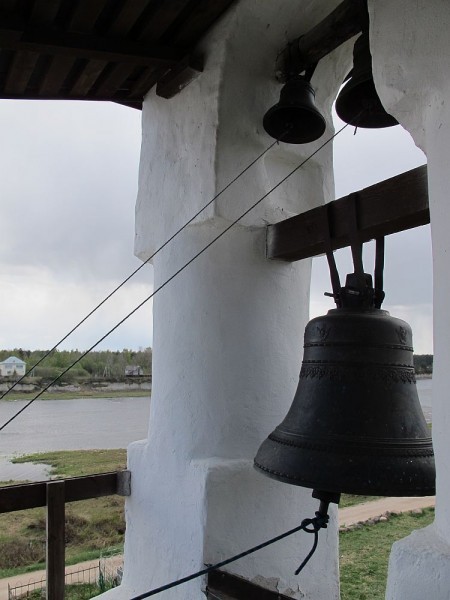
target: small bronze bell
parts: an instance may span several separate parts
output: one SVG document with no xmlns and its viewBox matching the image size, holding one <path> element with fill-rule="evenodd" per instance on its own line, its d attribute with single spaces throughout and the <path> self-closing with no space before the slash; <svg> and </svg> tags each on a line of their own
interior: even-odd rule
<svg viewBox="0 0 450 600">
<path fill-rule="evenodd" d="M 340 289 L 339 307 L 309 322 L 305 330 L 304 355 L 297 391 L 287 416 L 262 444 L 255 458 L 255 467 L 264 474 L 277 480 L 337 495 L 336 503 L 341 492 L 364 495 L 411 496 L 431 495 L 435 493 L 435 473 L 432 443 L 417 394 L 413 361 L 412 334 L 408 324 L 375 306 L 380 305 L 384 294 L 373 289 L 371 275 L 355 273 L 347 277 L 346 287 Z"/>
<path fill-rule="evenodd" d="M 349 79 L 338 95 L 335 106 L 338 116 L 346 123 L 363 128 L 384 128 L 394 126 L 398 124 L 397 120 L 386 112 L 378 96 L 373 79 L 372 70 L 372 59 L 370 51 L 368 31 L 364 31 L 355 43 L 353 53 L 353 69 L 350 74 Z"/>
<path fill-rule="evenodd" d="M 314 141 L 322 136 L 326 127 L 325 119 L 314 105 L 315 92 L 310 83 L 303 76 L 293 76 L 282 88 L 279 102 L 267 111 L 263 120 L 264 129 L 270 136 L 280 141 L 292 144 L 302 144 Z"/>
</svg>

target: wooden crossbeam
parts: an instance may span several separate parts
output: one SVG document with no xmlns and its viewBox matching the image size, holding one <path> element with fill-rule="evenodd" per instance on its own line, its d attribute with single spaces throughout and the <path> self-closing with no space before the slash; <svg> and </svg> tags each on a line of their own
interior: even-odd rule
<svg viewBox="0 0 450 600">
<path fill-rule="evenodd" d="M 130 471 L 123 471 L 97 474 L 81 477 L 75 477 L 62 480 L 64 488 L 65 502 L 81 500 L 117 494 L 126 496 L 130 494 Z M 46 506 L 47 502 L 47 481 L 16 485 L 0 488 L 0 513 L 10 512 L 32 508 Z"/>
<path fill-rule="evenodd" d="M 279 80 L 284 81 L 294 72 L 298 74 L 315 64 L 346 41 L 361 32 L 362 28 L 368 28 L 368 17 L 366 0 L 344 0 L 334 11 L 309 31 L 291 42 L 279 55 L 277 61 L 277 72 Z"/>
<path fill-rule="evenodd" d="M 427 166 L 422 166 L 358 191 L 356 198 L 356 206 L 359 236 L 362 242 L 368 241 L 377 237 L 388 235 L 430 223 L 430 217 L 428 201 Z M 326 234 L 324 226 L 324 207 L 320 206 L 281 222 L 267 227 L 266 258 L 288 261 L 293 261 L 324 254 Z M 350 224 L 348 216 L 356 196 L 350 195 L 329 203 L 328 212 L 332 248 L 336 249 L 350 246 Z"/>
</svg>

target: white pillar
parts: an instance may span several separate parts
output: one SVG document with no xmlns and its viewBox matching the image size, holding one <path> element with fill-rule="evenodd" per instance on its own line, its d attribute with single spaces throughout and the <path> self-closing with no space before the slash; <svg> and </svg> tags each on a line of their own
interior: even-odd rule
<svg viewBox="0 0 450 600">
<path fill-rule="evenodd" d="M 448 392 L 448 366 L 450 358 L 450 313 L 449 309 L 450 287 L 450 172 L 449 165 L 450 143 L 450 5 L 447 0 L 417 0 L 413 3 L 407 0 L 370 0 L 371 34 L 375 82 L 385 107 L 411 134 L 416 144 L 426 153 L 428 160 L 428 177 L 433 253 L 434 305 L 433 436 L 437 473 L 437 490 L 436 515 L 434 524 L 394 544 L 391 555 L 386 599 L 392 600 L 422 600 L 428 598 L 435 600 L 448 600 L 450 596 L 450 463 L 448 459 L 450 451 L 450 406 Z"/>
<path fill-rule="evenodd" d="M 319 502 L 311 499 L 311 491 L 269 480 L 253 470 L 253 458 L 261 442 L 285 416 L 296 390 L 301 362 L 304 327 L 308 318 L 310 261 L 289 264 L 265 260 L 265 225 L 288 217 L 334 198 L 331 143 L 159 293 L 154 301 L 153 385 L 148 439 L 129 447 L 129 463 L 132 473 L 132 495 L 127 501 L 127 527 L 123 586 L 109 593 L 109 597 L 128 598 L 203 568 L 204 564 L 217 562 L 290 529 L 317 510 Z M 289 0 L 241 0 L 201 44 L 206 61 L 204 74 L 169 102 L 149 93 L 144 105 L 143 134 L 137 214 L 136 253 L 144 260 L 272 141 L 262 128 L 263 114 L 278 98 L 281 87 L 272 77 L 277 53 L 289 40 L 308 30 L 334 8 L 339 1 L 320 0 L 305 7 Z M 338 62 L 338 52 L 321 61 L 312 82 L 317 88 L 316 102 L 328 120 L 327 134 L 319 141 L 305 146 L 278 145 L 224 194 L 154 260 L 156 288 L 332 134 L 331 103 L 348 67 L 349 53 Z M 318 551 L 299 578 L 293 573 L 312 546 L 312 536 L 301 533 L 229 566 L 227 570 L 294 598 L 336 600 L 339 596 L 336 515 L 332 509 L 331 527 L 321 532 Z M 206 582 L 199 579 L 163 594 L 164 600 L 198 600 Z"/>
</svg>

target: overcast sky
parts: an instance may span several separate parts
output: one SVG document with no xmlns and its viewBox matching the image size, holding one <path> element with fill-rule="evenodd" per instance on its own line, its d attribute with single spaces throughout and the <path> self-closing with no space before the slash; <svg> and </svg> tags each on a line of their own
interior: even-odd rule
<svg viewBox="0 0 450 600">
<path fill-rule="evenodd" d="M 133 256 L 134 216 L 141 135 L 141 112 L 110 103 L 0 101 L 0 124 L 2 135 L 0 150 L 0 281 L 0 348 L 50 348 L 141 262 Z M 385 279 L 386 307 L 393 315 L 406 319 L 412 326 L 416 353 L 432 353 L 432 332 L 431 245 L 428 226 L 387 238 Z M 409 135 L 399 127 L 383 130 L 359 130 L 355 136 L 349 127 L 337 138 L 335 143 L 336 197 L 341 196 L 424 163 L 426 158 L 414 145 Z M 63 344 L 63 348 L 86 349 L 152 291 L 152 267 L 146 266 L 121 292 Z M 139 348 L 152 345 L 151 307 L 149 303 L 98 347 L 105 349 Z M 331 301 L 322 295 L 330 289 L 326 260 L 314 259 L 310 315 L 315 316 L 333 307 Z M 350 271 L 349 249 L 337 253 L 341 276 Z M 374 268 L 369 251 L 367 262 L 369 273 Z"/>
</svg>

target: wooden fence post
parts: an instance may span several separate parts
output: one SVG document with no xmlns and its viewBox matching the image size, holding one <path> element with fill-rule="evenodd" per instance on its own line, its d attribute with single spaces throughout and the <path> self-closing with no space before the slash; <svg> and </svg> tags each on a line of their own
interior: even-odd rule
<svg viewBox="0 0 450 600">
<path fill-rule="evenodd" d="M 47 575 L 46 596 L 47 600 L 63 600 L 65 588 L 65 481 L 51 481 L 46 484 L 47 513 L 46 546 L 47 560 L 46 571 Z"/>
</svg>

